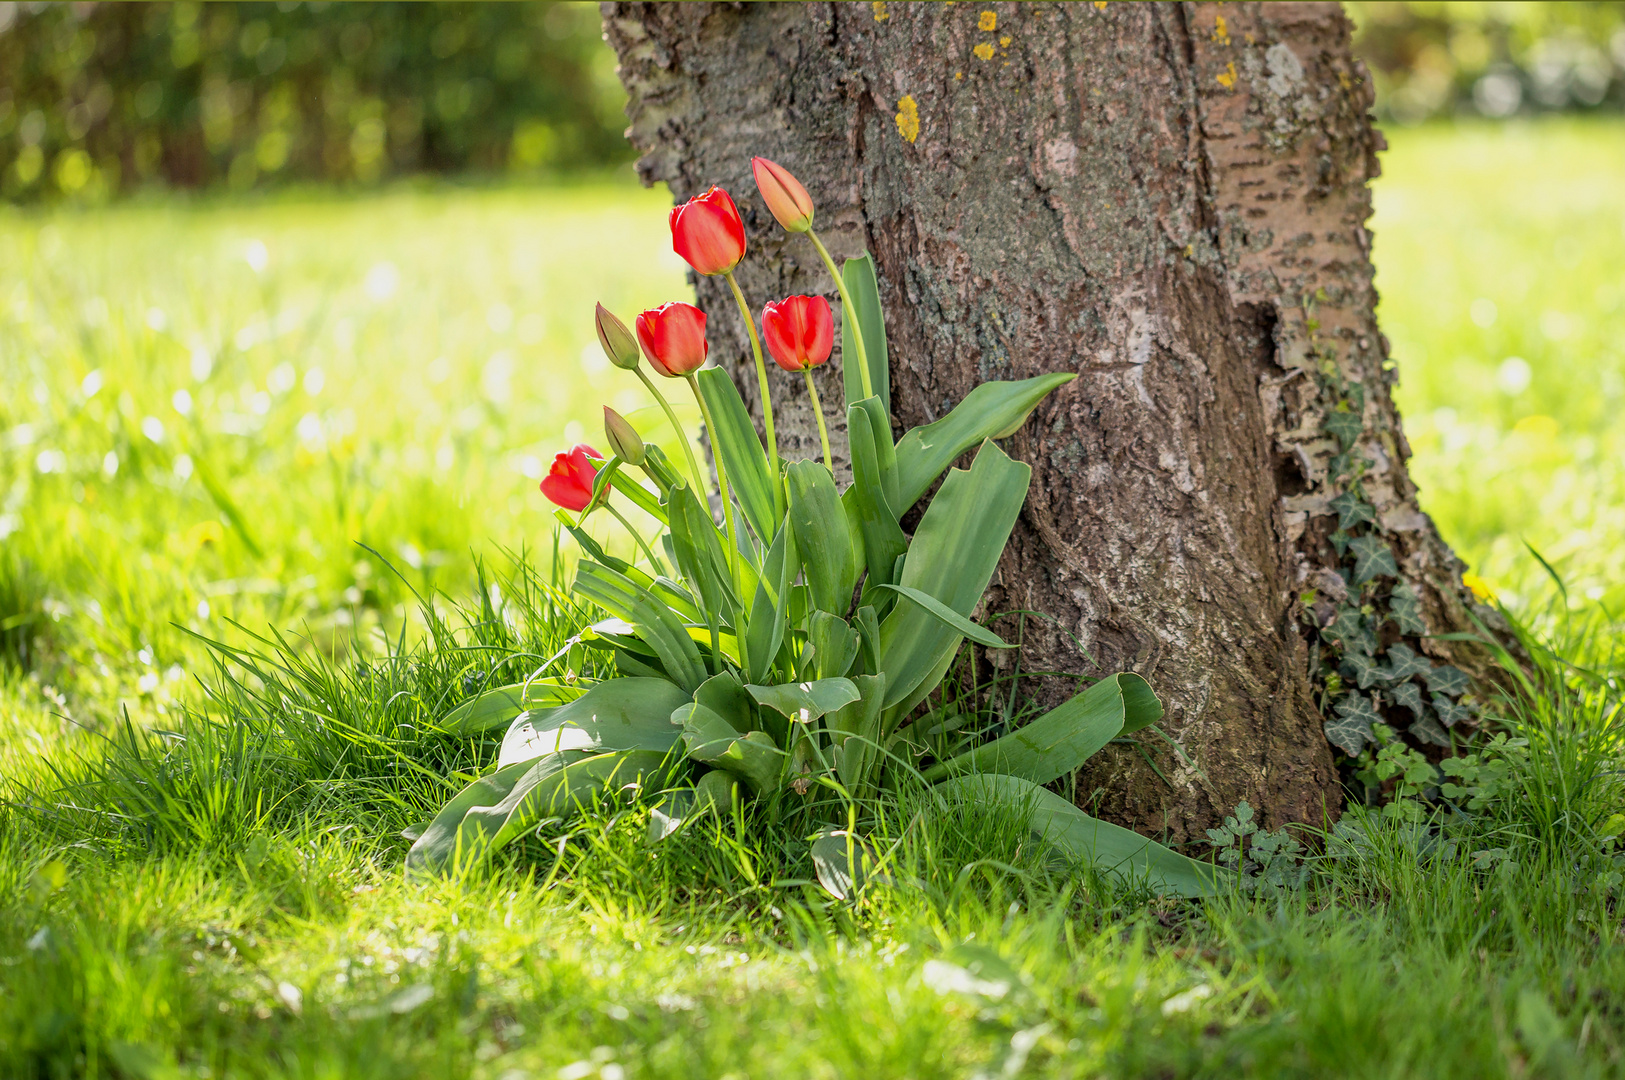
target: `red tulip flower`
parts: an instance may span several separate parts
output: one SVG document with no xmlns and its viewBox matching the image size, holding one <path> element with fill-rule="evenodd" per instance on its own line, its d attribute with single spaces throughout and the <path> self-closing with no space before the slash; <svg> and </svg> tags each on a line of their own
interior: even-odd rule
<svg viewBox="0 0 1625 1080">
<path fill-rule="evenodd" d="M 594 481 L 597 470 L 592 459 L 601 457 L 596 450 L 585 444 L 578 444 L 569 451 L 557 453 L 547 476 L 541 480 L 540 489 L 547 498 L 562 508 L 578 512 L 586 508 L 591 501 Z"/>
<path fill-rule="evenodd" d="M 766 305 L 762 318 L 763 337 L 768 350 L 780 367 L 789 372 L 800 372 L 827 362 L 833 346 L 833 320 L 828 302 L 822 296 L 792 296 Z"/>
<path fill-rule="evenodd" d="M 668 377 L 686 376 L 704 365 L 708 353 L 708 345 L 705 338 L 706 315 L 697 308 L 684 302 L 673 301 L 640 313 L 635 320 L 637 337 L 644 353 L 654 367 Z"/>
<path fill-rule="evenodd" d="M 746 245 L 744 227 L 736 206 L 726 191 L 714 187 L 673 209 L 669 218 L 674 250 L 701 275 L 718 275 L 731 271 L 744 256 Z"/>
<path fill-rule="evenodd" d="M 814 206 L 806 189 L 792 174 L 771 160 L 754 156 L 752 163 L 754 178 L 765 203 L 778 222 L 789 232 L 807 232 L 811 227 L 814 215 Z"/>
</svg>

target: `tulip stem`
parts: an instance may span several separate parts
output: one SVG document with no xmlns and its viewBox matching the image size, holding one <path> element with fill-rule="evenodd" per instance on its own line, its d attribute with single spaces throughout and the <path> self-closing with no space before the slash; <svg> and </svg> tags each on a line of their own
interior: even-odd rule
<svg viewBox="0 0 1625 1080">
<path fill-rule="evenodd" d="M 642 536 L 623 515 L 620 511 L 611 504 L 606 497 L 601 505 L 613 515 L 631 535 L 635 542 L 649 559 L 652 567 L 657 574 L 662 572 L 663 568 L 661 562 L 657 559 Z"/>
<path fill-rule="evenodd" d="M 707 486 L 693 450 L 692 444 L 668 401 L 640 366 L 634 370 L 660 405 L 672 426 L 685 452 L 696 487 L 696 493 L 704 498 Z"/>
<path fill-rule="evenodd" d="M 763 407 L 764 425 L 770 458 L 776 520 L 781 520 L 786 511 L 781 483 L 781 467 L 776 441 L 773 412 L 763 351 L 752 314 L 733 273 L 730 269 L 725 275 L 738 305 L 747 328 L 757 370 Z"/>
<path fill-rule="evenodd" d="M 820 400 L 814 381 L 811 366 L 803 369 L 817 422 L 825 463 L 832 476 L 834 475 L 833 463 L 825 420 L 822 412 Z"/>
<path fill-rule="evenodd" d="M 874 395 L 864 337 L 855 306 L 842 277 L 831 256 L 815 232 L 809 227 L 806 232 L 826 265 L 833 278 L 843 306 L 843 319 L 852 326 L 854 332 L 852 336 L 857 355 L 856 359 L 859 369 L 862 392 L 865 399 Z M 886 406 L 889 410 L 889 402 L 882 402 Z"/>
<path fill-rule="evenodd" d="M 707 429 L 712 438 L 713 460 L 716 468 L 728 542 L 729 570 L 734 579 L 734 587 L 738 589 L 738 550 L 729 488 L 722 456 L 716 450 L 716 429 L 709 409 L 699 388 L 695 376 L 691 373 L 685 376 L 698 403 Z"/>
</svg>

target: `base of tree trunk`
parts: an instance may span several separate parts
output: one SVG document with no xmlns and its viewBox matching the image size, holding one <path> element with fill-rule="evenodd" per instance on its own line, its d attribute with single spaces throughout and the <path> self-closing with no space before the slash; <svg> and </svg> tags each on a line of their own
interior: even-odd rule
<svg viewBox="0 0 1625 1080">
<path fill-rule="evenodd" d="M 817 225 L 837 258 L 871 251 L 878 262 L 890 349 L 893 416 L 901 429 L 937 419 L 980 382 L 1067 370 L 1079 377 L 1044 402 L 1007 448 L 1035 469 L 1030 497 L 985 605 L 987 613 L 1029 609 L 1020 664 L 1028 671 L 1099 675 L 1125 668 L 1148 677 L 1168 706 L 1160 737 L 1106 748 L 1077 779 L 1078 800 L 1103 816 L 1176 843 L 1194 841 L 1245 798 L 1269 826 L 1335 817 L 1343 801 L 1334 755 L 1365 749 L 1377 720 L 1433 743 L 1477 714 L 1469 679 L 1489 672 L 1487 658 L 1436 635 L 1471 630 L 1474 607 L 1456 559 L 1418 505 L 1391 388 L 1397 376 L 1374 316 L 1368 182 L 1378 171 L 1368 75 L 1350 53 L 1349 24 L 1337 4 L 865 4 L 604 6 L 606 31 L 620 58 L 641 176 L 685 199 L 716 183 L 732 192 L 746 220 L 751 251 L 737 274 L 754 306 L 791 293 L 835 293 L 810 245 L 778 229 L 750 182 L 749 157 L 768 156 L 796 173 L 819 203 Z M 759 410 L 747 340 L 724 283 L 696 279 L 716 356 Z M 773 385 L 781 449 L 789 458 L 817 456 L 817 434 L 805 388 L 788 378 Z M 844 446 L 838 361 L 818 379 L 834 441 Z M 1050 677 L 1030 687 L 1053 698 L 1073 681 Z"/>
</svg>

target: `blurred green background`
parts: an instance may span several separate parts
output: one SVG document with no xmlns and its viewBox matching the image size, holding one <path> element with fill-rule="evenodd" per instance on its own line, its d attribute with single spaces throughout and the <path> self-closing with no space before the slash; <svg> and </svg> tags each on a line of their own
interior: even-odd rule
<svg viewBox="0 0 1625 1080">
<path fill-rule="evenodd" d="M 0 763 L 72 723 L 100 729 L 123 711 L 153 723 L 190 693 L 206 654 L 190 633 L 242 641 L 244 628 L 286 627 L 321 647 L 366 650 L 373 632 L 403 625 L 419 591 L 468 589 L 474 556 L 499 560 L 523 547 L 549 558 L 551 511 L 535 488 L 554 451 L 600 432 L 600 404 L 631 412 L 647 404 L 637 381 L 604 361 L 590 327 L 594 300 L 628 314 L 687 292 L 682 265 L 666 244 L 667 192 L 641 190 L 628 169 L 612 63 L 591 5 L 131 5 L 0 5 L 0 440 L 0 717 L 25 735 L 0 739 Z M 1549 592 L 1527 540 L 1564 572 L 1574 603 L 1625 603 L 1625 119 L 1621 119 L 1620 5 L 1453 5 L 1355 5 L 1365 52 L 1400 58 L 1377 70 L 1390 144 L 1376 188 L 1375 262 L 1422 502 L 1463 557 L 1509 604 L 1524 610 Z M 1605 88 L 1536 93 L 1554 40 L 1583 43 Z M 1520 80 L 1518 108 L 1497 120 L 1479 114 L 1477 85 L 1493 69 Z M 1398 102 L 1444 50 L 1449 74 L 1425 110 Z"/>
</svg>

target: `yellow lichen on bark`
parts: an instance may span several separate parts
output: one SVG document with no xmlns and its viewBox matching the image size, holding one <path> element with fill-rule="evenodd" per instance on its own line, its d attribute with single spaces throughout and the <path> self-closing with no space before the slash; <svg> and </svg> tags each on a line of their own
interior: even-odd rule
<svg viewBox="0 0 1625 1080">
<path fill-rule="evenodd" d="M 973 50 L 974 55 L 983 60 L 992 59 L 994 52 L 993 44 L 984 42 L 975 46 Z"/>
<path fill-rule="evenodd" d="M 989 10 L 985 10 L 980 13 L 978 25 L 980 30 L 987 32 L 991 32 L 995 30 L 997 26 L 997 16 L 996 12 Z"/>
<path fill-rule="evenodd" d="M 874 0 L 872 6 L 875 22 L 885 22 L 889 17 L 889 12 L 887 6 L 886 0 Z"/>
<path fill-rule="evenodd" d="M 895 119 L 899 132 L 906 141 L 912 144 L 916 141 L 920 130 L 920 124 L 917 104 L 912 95 L 906 95 L 898 101 L 898 110 Z"/>
</svg>

